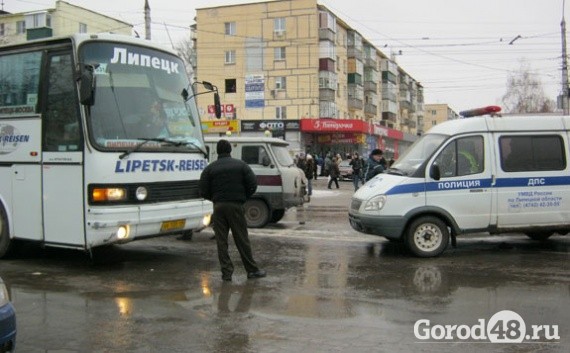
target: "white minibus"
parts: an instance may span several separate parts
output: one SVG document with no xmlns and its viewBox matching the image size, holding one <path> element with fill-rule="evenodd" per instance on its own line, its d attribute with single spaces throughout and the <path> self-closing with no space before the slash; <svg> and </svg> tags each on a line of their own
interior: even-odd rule
<svg viewBox="0 0 570 353">
<path fill-rule="evenodd" d="M 440 255 L 458 235 L 478 232 L 499 233 L 523 233 L 535 240 L 545 240 L 554 233 L 565 234 L 570 230 L 570 188 L 569 139 L 570 116 L 535 115 L 531 116 L 478 116 L 448 121 L 433 127 L 425 134 L 385 172 L 370 180 L 354 194 L 349 210 L 349 221 L 353 228 L 364 233 L 383 236 L 393 241 L 403 241 L 415 256 L 431 257 Z M 492 114 L 499 108 L 492 106 L 481 110 Z"/>
</svg>

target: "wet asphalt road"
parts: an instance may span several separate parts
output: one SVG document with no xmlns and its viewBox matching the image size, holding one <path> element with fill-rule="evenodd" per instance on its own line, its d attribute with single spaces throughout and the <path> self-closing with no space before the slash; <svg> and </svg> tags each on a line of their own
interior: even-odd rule
<svg viewBox="0 0 570 353">
<path fill-rule="evenodd" d="M 30 249 L 14 258 L 0 261 L 0 275 L 7 284 L 18 315 L 17 352 L 24 352 L 351 352 L 568 352 L 570 348 L 570 236 L 556 236 L 541 244 L 520 236 L 489 237 L 480 235 L 458 238 L 458 247 L 434 259 L 420 259 L 410 256 L 400 245 L 355 232 L 348 225 L 346 211 L 352 185 L 341 182 L 341 190 L 326 190 L 319 179 L 311 202 L 304 212 L 289 210 L 282 222 L 264 229 L 250 230 L 255 259 L 269 273 L 265 279 L 248 280 L 233 245 L 231 255 L 236 267 L 233 283 L 222 283 L 211 229 L 195 235 L 193 241 L 182 241 L 173 236 L 145 240 L 98 251 L 93 261 L 83 253 L 56 249 Z M 430 320 L 430 327 L 445 325 L 473 326 L 503 310 L 510 310 L 520 315 L 529 330 L 531 325 L 557 326 L 559 339 L 548 340 L 540 334 L 537 340 L 525 339 L 523 343 L 493 343 L 471 339 L 422 340 L 414 336 L 414 325 L 420 320 Z"/>
</svg>

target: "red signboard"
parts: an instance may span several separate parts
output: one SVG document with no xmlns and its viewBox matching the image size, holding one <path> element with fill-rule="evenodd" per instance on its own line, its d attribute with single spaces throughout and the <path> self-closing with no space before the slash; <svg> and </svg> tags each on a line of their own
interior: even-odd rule
<svg viewBox="0 0 570 353">
<path fill-rule="evenodd" d="M 349 119 L 301 119 L 301 131 L 306 132 L 361 132 L 366 133 L 368 130 L 368 124 L 361 120 Z"/>
</svg>

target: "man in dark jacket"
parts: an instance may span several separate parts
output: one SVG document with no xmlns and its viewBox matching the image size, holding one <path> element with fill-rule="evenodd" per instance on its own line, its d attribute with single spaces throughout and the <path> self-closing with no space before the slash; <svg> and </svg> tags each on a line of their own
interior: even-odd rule
<svg viewBox="0 0 570 353">
<path fill-rule="evenodd" d="M 222 139 L 216 144 L 218 159 L 206 167 L 201 174 L 199 185 L 201 196 L 214 203 L 213 226 L 217 244 L 218 254 L 223 281 L 231 281 L 234 268 L 228 252 L 228 238 L 230 229 L 244 266 L 247 272 L 248 279 L 266 277 L 266 272 L 259 269 L 253 258 L 248 233 L 243 204 L 254 194 L 257 188 L 256 177 L 249 165 L 242 161 L 231 157 L 231 144 L 226 140 Z"/>
<path fill-rule="evenodd" d="M 386 169 L 385 165 L 385 161 L 383 157 L 383 151 L 379 149 L 374 149 L 370 154 L 367 162 L 365 168 L 364 173 L 365 183 L 371 179 L 376 175 L 382 173 Z"/>
</svg>

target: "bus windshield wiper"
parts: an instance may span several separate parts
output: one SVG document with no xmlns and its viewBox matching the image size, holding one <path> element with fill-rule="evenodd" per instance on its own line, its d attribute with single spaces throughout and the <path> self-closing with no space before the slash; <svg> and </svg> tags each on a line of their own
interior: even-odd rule
<svg viewBox="0 0 570 353">
<path fill-rule="evenodd" d="M 194 143 L 189 141 L 180 141 L 164 138 L 136 138 L 143 141 L 137 144 L 133 149 L 126 151 L 119 156 L 120 159 L 123 159 L 132 153 L 138 151 L 146 144 L 151 141 L 156 142 L 165 143 L 170 145 L 175 146 L 191 145 L 196 148 L 203 153 L 207 159 L 207 152 Z"/>
<path fill-rule="evenodd" d="M 193 142 L 189 141 L 180 141 L 180 144 L 189 145 L 193 146 L 201 152 L 202 152 L 205 158 L 208 158 L 208 154 L 206 150 L 203 150 L 200 146 Z"/>
<path fill-rule="evenodd" d="M 143 141 L 137 144 L 133 149 L 129 150 L 126 151 L 119 156 L 119 159 L 123 159 L 132 153 L 135 152 L 139 151 L 143 146 L 149 142 L 153 142 L 168 143 L 177 146 L 184 144 L 181 142 L 174 141 L 163 138 L 136 138 L 139 140 L 143 140 Z"/>
</svg>

